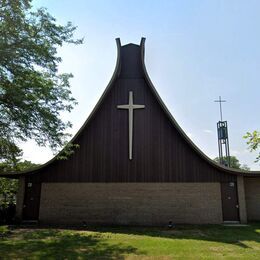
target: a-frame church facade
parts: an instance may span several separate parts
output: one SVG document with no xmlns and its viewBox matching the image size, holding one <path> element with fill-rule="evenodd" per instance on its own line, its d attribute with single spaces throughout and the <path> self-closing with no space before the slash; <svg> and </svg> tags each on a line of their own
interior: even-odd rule
<svg viewBox="0 0 260 260">
<path fill-rule="evenodd" d="M 222 167 L 211 160 L 197 148 L 178 125 L 158 95 L 147 74 L 144 62 L 144 47 L 145 39 L 143 38 L 140 45 L 132 44 L 121 46 L 119 38 L 116 40 L 118 53 L 116 68 L 110 82 L 98 103 L 85 123 L 73 139 L 72 143 L 79 144 L 80 148 L 66 160 L 59 160 L 53 159 L 40 167 L 27 172 L 5 175 L 10 178 L 19 178 L 19 190 L 17 196 L 17 216 L 24 220 L 37 220 L 41 223 L 50 224 L 79 224 L 159 225 L 166 225 L 171 221 L 175 223 L 197 223 L 201 224 L 220 223 L 228 221 L 245 223 L 249 220 L 260 220 L 260 172 L 245 172 Z"/>
</svg>

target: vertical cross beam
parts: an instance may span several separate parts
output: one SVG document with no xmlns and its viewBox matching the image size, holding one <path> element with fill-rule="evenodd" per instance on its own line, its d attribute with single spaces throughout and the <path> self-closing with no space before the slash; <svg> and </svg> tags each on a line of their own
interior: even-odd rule
<svg viewBox="0 0 260 260">
<path fill-rule="evenodd" d="M 222 96 L 219 96 L 219 100 L 215 100 L 214 102 L 218 102 L 220 106 L 220 112 L 221 122 L 222 120 L 222 103 L 225 102 L 226 102 L 226 100 L 222 100 L 221 97 Z"/>
<path fill-rule="evenodd" d="M 118 105 L 117 108 L 120 109 L 127 109 L 128 111 L 129 136 L 129 160 L 132 160 L 133 156 L 132 155 L 133 137 L 133 113 L 134 109 L 140 109 L 145 108 L 145 105 L 141 105 L 135 104 L 133 102 L 133 93 L 131 90 L 129 93 L 129 100 L 128 104 L 122 105 Z"/>
</svg>

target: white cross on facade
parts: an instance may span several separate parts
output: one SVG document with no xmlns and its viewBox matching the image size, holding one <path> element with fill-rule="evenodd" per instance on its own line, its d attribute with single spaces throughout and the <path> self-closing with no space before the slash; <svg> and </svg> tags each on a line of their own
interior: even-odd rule
<svg viewBox="0 0 260 260">
<path fill-rule="evenodd" d="M 133 133 L 133 110 L 136 109 L 140 109 L 145 108 L 145 105 L 141 105 L 133 104 L 133 93 L 131 90 L 129 93 L 129 103 L 124 105 L 118 105 L 117 108 L 122 109 L 128 109 L 129 118 L 129 160 L 132 160 L 132 151 Z"/>
</svg>

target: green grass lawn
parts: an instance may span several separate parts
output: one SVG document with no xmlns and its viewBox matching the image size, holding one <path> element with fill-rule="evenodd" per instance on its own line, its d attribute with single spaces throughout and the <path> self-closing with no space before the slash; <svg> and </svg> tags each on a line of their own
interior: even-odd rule
<svg viewBox="0 0 260 260">
<path fill-rule="evenodd" d="M 227 227 L 218 225 L 208 226 L 179 226 L 170 230 L 166 228 L 132 228 L 128 227 L 112 228 L 85 228 L 84 230 L 39 228 L 18 228 L 9 229 L 5 226 L 0 227 L 0 259 L 217 259 L 221 258 L 234 259 L 260 259 L 260 223 L 247 226 L 237 227 Z"/>
</svg>

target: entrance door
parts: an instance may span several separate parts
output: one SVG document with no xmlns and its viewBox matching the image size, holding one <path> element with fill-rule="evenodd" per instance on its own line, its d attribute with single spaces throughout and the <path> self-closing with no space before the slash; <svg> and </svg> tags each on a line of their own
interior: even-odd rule
<svg viewBox="0 0 260 260">
<path fill-rule="evenodd" d="M 30 178 L 26 178 L 25 187 L 25 193 L 23 209 L 23 219 L 26 220 L 38 220 L 39 212 L 40 195 L 41 187 L 41 183 L 37 182 L 32 182 L 34 181 Z"/>
<path fill-rule="evenodd" d="M 221 183 L 222 204 L 223 216 L 223 221 L 239 221 L 239 209 L 237 193 L 237 186 L 235 182 L 230 182 L 226 183 Z"/>
</svg>

